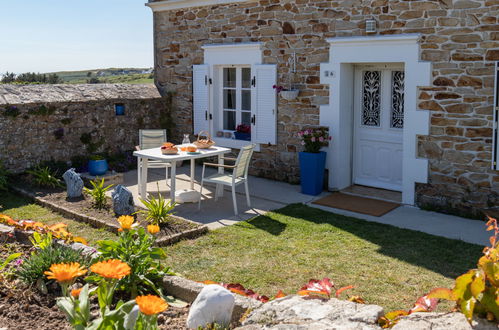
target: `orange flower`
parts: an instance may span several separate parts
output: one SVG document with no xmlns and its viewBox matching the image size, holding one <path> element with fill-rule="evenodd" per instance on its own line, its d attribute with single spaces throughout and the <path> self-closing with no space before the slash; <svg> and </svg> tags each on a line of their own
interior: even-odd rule
<svg viewBox="0 0 499 330">
<path fill-rule="evenodd" d="M 130 230 L 132 227 L 134 220 L 135 219 L 131 216 L 125 215 L 121 216 L 116 220 L 120 223 L 121 227 L 119 230 L 120 231 L 126 230 Z"/>
<path fill-rule="evenodd" d="M 135 300 L 139 307 L 141 313 L 148 315 L 153 315 L 162 312 L 168 308 L 168 304 L 161 298 L 157 296 L 151 295 L 147 295 L 145 296 L 138 296 Z"/>
<path fill-rule="evenodd" d="M 103 261 L 93 264 L 90 268 L 91 271 L 103 277 L 113 279 L 120 279 L 130 274 L 131 269 L 128 264 L 116 259 L 112 259 Z"/>
<path fill-rule="evenodd" d="M 80 289 L 73 289 L 71 292 L 71 296 L 75 298 L 78 298 L 82 290 L 82 288 L 78 288 Z"/>
<path fill-rule="evenodd" d="M 147 229 L 150 234 L 155 234 L 159 232 L 160 231 L 160 227 L 158 225 L 154 225 L 152 224 L 147 226 Z"/>
<path fill-rule="evenodd" d="M 60 283 L 69 283 L 73 281 L 76 277 L 84 275 L 88 271 L 82 267 L 79 263 L 63 263 L 59 264 L 52 264 L 49 270 L 44 272 L 48 279 L 56 279 Z"/>
</svg>

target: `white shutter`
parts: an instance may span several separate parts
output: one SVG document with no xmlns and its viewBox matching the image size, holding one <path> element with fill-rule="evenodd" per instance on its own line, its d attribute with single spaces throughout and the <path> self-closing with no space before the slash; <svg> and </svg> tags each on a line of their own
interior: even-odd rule
<svg viewBox="0 0 499 330">
<path fill-rule="evenodd" d="M 193 65 L 193 118 L 194 134 L 197 134 L 201 131 L 209 131 L 209 84 L 208 86 L 209 78 L 209 65 Z"/>
<path fill-rule="evenodd" d="M 277 69 L 276 65 L 262 64 L 264 65 L 252 65 L 252 73 L 254 77 L 253 93 L 254 97 L 254 103 L 255 107 L 253 112 L 254 116 L 252 122 L 252 132 L 256 133 L 252 140 L 257 143 L 266 144 L 276 144 L 276 128 L 277 106 L 277 95 L 275 89 L 272 87 L 276 84 L 277 74 Z"/>
<path fill-rule="evenodd" d="M 494 101 L 494 121 L 493 126 L 494 124 L 493 138 L 492 136 L 493 142 L 493 159 L 492 164 L 493 164 L 492 168 L 499 171 L 499 131 L 498 133 L 499 127 L 499 61 L 496 64 L 495 76 Z"/>
</svg>

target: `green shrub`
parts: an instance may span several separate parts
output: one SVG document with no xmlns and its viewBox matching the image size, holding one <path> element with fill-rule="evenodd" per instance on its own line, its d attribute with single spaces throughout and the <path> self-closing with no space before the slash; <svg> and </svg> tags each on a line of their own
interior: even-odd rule
<svg viewBox="0 0 499 330">
<path fill-rule="evenodd" d="M 163 198 L 161 194 L 158 194 L 159 196 L 157 200 L 154 196 L 150 196 L 149 200 L 140 199 L 147 209 L 148 210 L 139 210 L 138 213 L 142 213 L 146 215 L 146 220 L 152 224 L 157 225 L 163 224 L 167 223 L 170 219 L 172 212 L 176 204 L 169 202 Z"/>
<path fill-rule="evenodd" d="M 94 189 L 90 189 L 85 187 L 84 191 L 91 196 L 94 202 L 94 207 L 98 209 L 103 209 L 106 205 L 106 194 L 105 196 L 106 191 L 110 189 L 113 185 L 112 184 L 106 187 L 104 187 L 105 180 L 103 179 L 100 180 L 96 179 L 90 182 Z"/>
<path fill-rule="evenodd" d="M 53 171 L 48 167 L 37 166 L 33 169 L 25 171 L 31 175 L 33 180 L 35 184 L 41 187 L 54 188 L 60 187 L 64 187 L 61 180 L 57 178 L 57 172 Z"/>
<path fill-rule="evenodd" d="M 4 166 L 2 162 L 0 160 L 0 191 L 4 191 L 7 190 L 8 184 L 8 178 L 10 174 Z"/>
<path fill-rule="evenodd" d="M 144 228 L 140 227 L 139 229 L 124 230 L 121 232 L 117 241 L 111 240 L 98 241 L 100 255 L 101 260 L 114 259 L 118 259 L 128 264 L 131 269 L 130 275 L 121 279 L 118 286 L 120 289 L 130 293 L 133 299 L 139 294 L 145 294 L 153 292 L 157 294 L 162 295 L 158 285 L 164 276 L 170 274 L 169 268 L 161 265 L 160 261 L 166 257 L 166 253 L 161 248 L 153 246 L 155 238 L 147 233 Z"/>
<path fill-rule="evenodd" d="M 28 285 L 35 285 L 40 279 L 44 281 L 45 277 L 44 272 L 48 270 L 52 264 L 77 262 L 86 267 L 90 265 L 92 259 L 90 256 L 82 254 L 82 250 L 75 250 L 67 246 L 56 244 L 49 246 L 42 250 L 38 250 L 25 260 L 17 271 L 16 276 Z"/>
</svg>

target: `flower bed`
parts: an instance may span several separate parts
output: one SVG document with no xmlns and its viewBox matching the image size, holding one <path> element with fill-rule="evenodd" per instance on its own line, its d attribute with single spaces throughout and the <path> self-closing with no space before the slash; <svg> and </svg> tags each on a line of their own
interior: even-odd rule
<svg viewBox="0 0 499 330">
<path fill-rule="evenodd" d="M 77 199 L 67 199 L 65 190 L 61 188 L 41 188 L 33 186 L 26 180 L 19 179 L 20 184 L 10 187 L 16 192 L 26 197 L 33 199 L 34 201 L 63 215 L 70 218 L 87 223 L 98 228 L 104 228 L 112 232 L 117 232 L 119 226 L 117 218 L 111 208 L 96 209 L 89 198 L 84 197 Z M 194 238 L 204 234 L 208 231 L 207 227 L 188 220 L 173 216 L 171 217 L 167 224 L 163 225 L 157 236 L 156 244 L 163 246 L 172 244 L 183 239 Z M 138 222 L 144 227 L 148 226 L 144 215 L 140 213 L 136 215 Z M 107 205 L 111 204 L 109 197 Z"/>
<path fill-rule="evenodd" d="M 25 285 L 18 281 L 12 274 L 18 266 L 16 261 L 9 263 L 3 270 L 0 270 L 0 322 L 1 326 L 10 329 L 59 329 L 63 330 L 72 328 L 67 322 L 63 313 L 59 311 L 56 305 L 57 293 L 57 287 L 54 283 L 48 287 L 52 291 L 46 294 L 42 293 L 34 287 Z M 159 329 L 185 329 L 185 324 L 189 308 L 169 306 L 167 310 L 158 315 L 158 321 Z M 30 246 L 17 243 L 0 244 L 0 261 L 4 260 L 13 253 L 21 253 L 23 258 L 27 258 L 34 249 Z M 97 299 L 92 300 L 91 312 L 95 314 L 98 310 Z"/>
</svg>

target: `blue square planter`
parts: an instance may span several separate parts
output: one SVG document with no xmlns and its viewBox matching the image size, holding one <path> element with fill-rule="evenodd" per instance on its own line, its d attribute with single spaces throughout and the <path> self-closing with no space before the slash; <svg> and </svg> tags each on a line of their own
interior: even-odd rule
<svg viewBox="0 0 499 330">
<path fill-rule="evenodd" d="M 316 195 L 320 194 L 323 190 L 323 183 L 324 177 L 326 156 L 326 152 L 312 153 L 304 152 L 300 152 L 299 155 L 300 170 L 301 182 L 301 193 L 309 195 Z"/>
<path fill-rule="evenodd" d="M 250 141 L 251 139 L 251 133 L 245 133 L 237 132 L 238 131 L 234 132 L 235 139 L 240 140 L 245 140 Z"/>
</svg>

